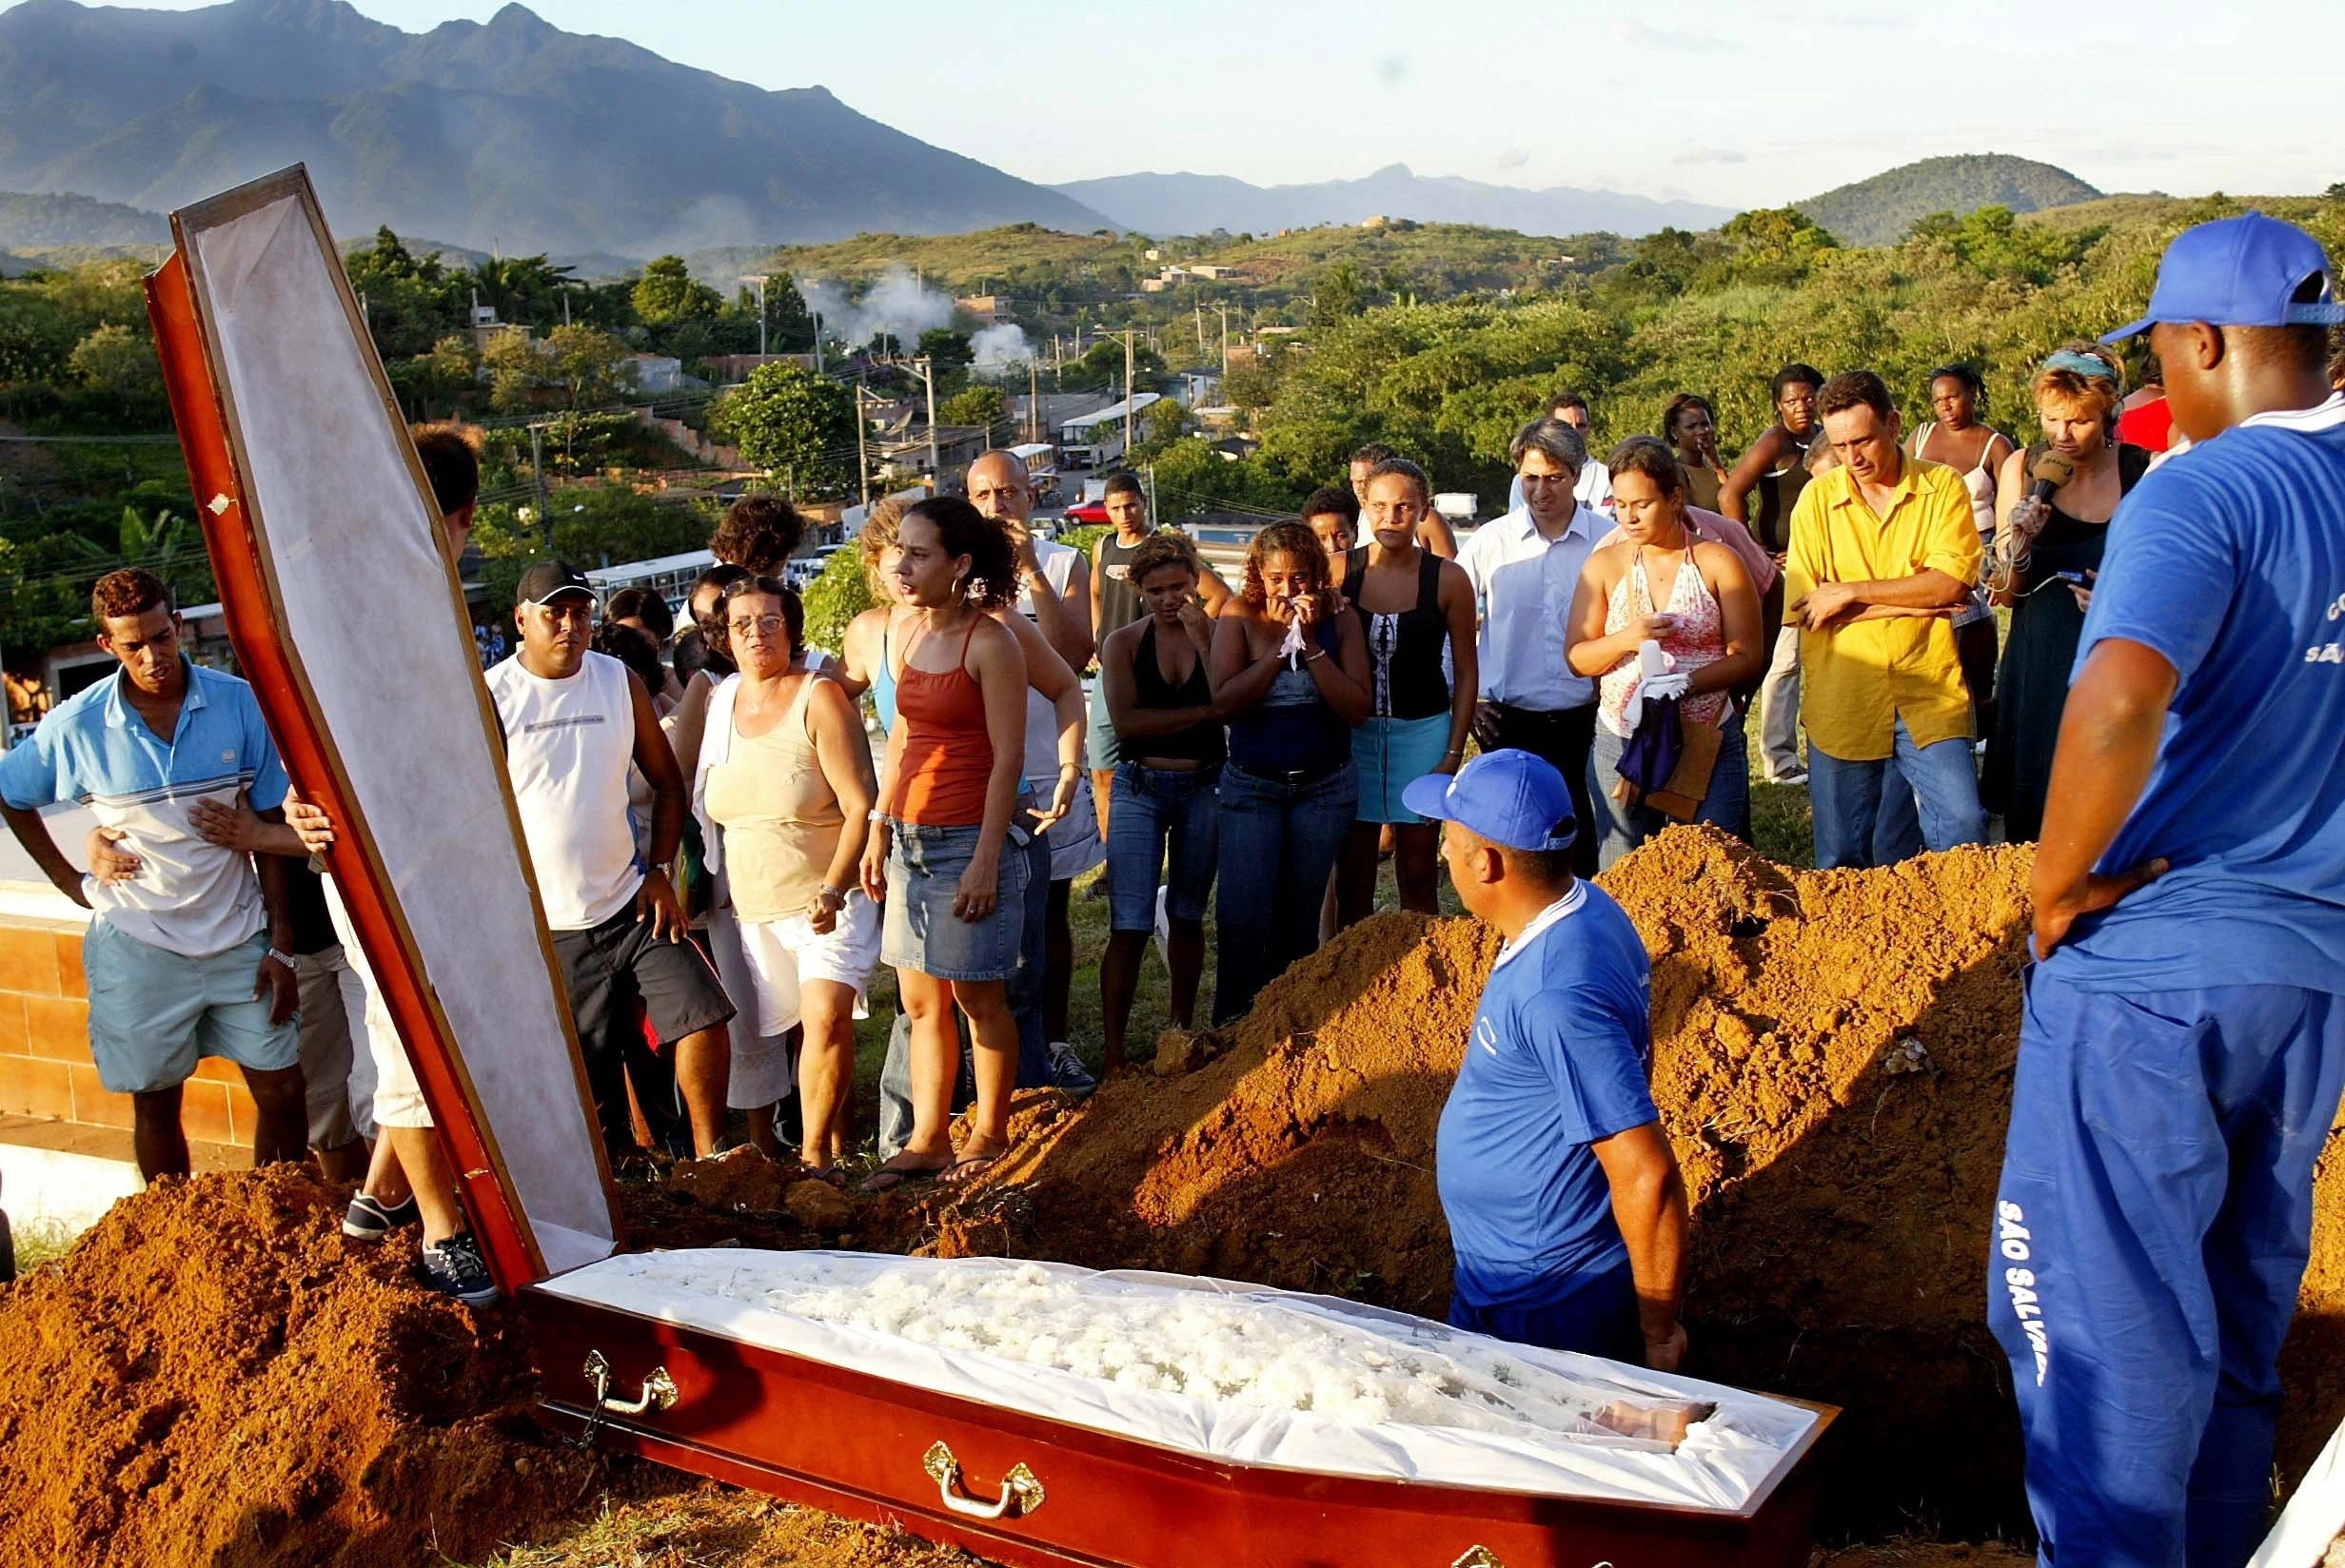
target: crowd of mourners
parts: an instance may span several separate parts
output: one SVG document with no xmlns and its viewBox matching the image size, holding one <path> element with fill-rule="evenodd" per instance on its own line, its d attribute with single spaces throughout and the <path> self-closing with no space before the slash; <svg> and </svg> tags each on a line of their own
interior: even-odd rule
<svg viewBox="0 0 2345 1568">
<path fill-rule="evenodd" d="M 1588 403 L 1566 391 L 1513 439 L 1510 509 L 1459 539 L 1418 463 L 1380 444 L 1253 539 L 1232 584 L 1178 531 L 1154 527 L 1135 474 L 1106 480 L 1107 533 L 1086 551 L 1044 538 L 1026 464 L 1003 451 L 971 463 L 960 493 L 875 505 L 857 541 L 873 602 L 831 651 L 808 644 L 802 600 L 778 576 L 806 531 L 786 499 L 753 493 L 728 509 L 680 619 L 648 588 L 609 595 L 559 560 L 532 566 L 518 583 L 513 654 L 486 678 L 606 1142 L 708 1155 L 742 1122 L 751 1144 L 837 1182 L 851 1147 L 855 1033 L 879 964 L 897 976 L 871 1190 L 976 1172 L 1003 1153 L 1014 1089 L 1096 1086 L 1068 1036 L 1075 883 L 1096 870 L 1112 930 L 1099 962 L 1102 1071 L 1121 1069 L 1151 937 L 1168 968 L 1167 1024 L 1194 1026 L 1212 911 L 1217 928 L 1211 1023 L 1233 1020 L 1286 966 L 1372 911 L 1388 862 L 1399 908 L 1438 911 L 1440 829 L 1402 798 L 1412 779 L 1456 773 L 1472 751 L 1522 750 L 1551 763 L 1570 792 L 1575 874 L 1594 873 L 1676 820 L 1751 836 L 1752 777 L 1808 790 L 1819 866 L 1868 866 L 2039 827 L 2070 667 L 2111 515 L 2169 442 L 2157 385 L 2128 393 L 2119 357 L 2081 342 L 2050 355 L 2028 385 L 2043 438 L 2024 448 L 1988 422 L 1980 376 L 1961 363 L 1933 372 L 1911 432 L 1880 376 L 1785 364 L 1770 386 L 1777 420 L 1729 462 L 1707 398 L 1676 396 L 1661 424 L 1593 458 Z M 148 1176 L 187 1168 L 178 1090 L 203 1053 L 238 1061 L 255 1096 L 257 1157 L 299 1158 L 363 1185 L 347 1224 L 368 1237 L 421 1220 L 432 1280 L 476 1299 L 491 1288 L 445 1186 L 424 1102 L 320 862 L 333 825 L 293 796 L 248 688 L 186 658 L 167 586 L 137 568 L 101 580 L 91 611 L 123 673 L 59 707 L 0 768 L 3 809 L 60 889 L 98 909 L 89 948 L 92 1048 L 108 1087 L 134 1095 L 139 1159 Z M 417 430 L 451 554 L 463 550 L 478 488 L 478 460 L 458 432 Z M 96 813 L 82 875 L 51 842 L 36 808 L 78 797 Z"/>
<path fill-rule="evenodd" d="M 1106 481 L 1110 530 L 1087 551 L 1042 537 L 1025 463 L 988 452 L 953 494 L 874 507 L 858 537 L 874 606 L 821 650 L 781 572 L 806 532 L 785 499 L 752 494 L 726 512 L 680 626 L 663 599 L 544 560 L 519 578 L 515 648 L 484 679 L 597 1117 L 610 1150 L 715 1154 L 742 1121 L 756 1147 L 844 1184 L 857 1024 L 883 963 L 897 997 L 866 1192 L 975 1174 L 1006 1154 L 1012 1092 L 1096 1087 L 1068 1037 L 1077 883 L 1106 898 L 1111 932 L 1099 964 L 1104 1070 L 1123 1068 L 1145 954 L 1162 944 L 1170 1025 L 1193 1026 L 1214 914 L 1213 1024 L 1237 1018 L 1286 966 L 1373 911 L 1388 859 L 1401 909 L 1434 912 L 1441 885 L 1503 937 L 1436 1139 L 1460 1327 L 1671 1369 L 1685 1353 L 1685 1191 L 1650 1090 L 1649 964 L 1627 915 L 1586 878 L 1676 821 L 1750 836 L 1754 779 L 1807 790 L 1819 867 L 1875 867 L 1987 838 L 2033 839 L 2033 951 L 1990 1267 L 1989 1317 L 2014 1371 L 2045 1560 L 2126 1567 L 2244 1561 L 2267 1504 L 2278 1349 L 2309 1250 L 2313 1170 L 2345 1087 L 2345 356 L 2329 359 L 2345 315 L 2319 245 L 2294 226 L 2252 213 L 2190 228 L 2168 250 L 2147 315 L 2101 343 L 2149 342 L 2144 386 L 2102 343 L 2058 347 L 2027 382 L 2040 440 L 2023 447 L 1991 423 L 1974 368 L 1936 370 L 1911 430 L 1881 375 L 1785 364 L 1770 385 L 1776 419 L 1728 463 L 1711 402 L 1689 392 L 1597 460 L 1586 401 L 1563 393 L 1513 438 L 1509 509 L 1459 539 L 1418 463 L 1379 445 L 1252 539 L 1230 582 L 1152 519 L 1137 477 Z M 255 1160 L 302 1159 L 358 1186 L 343 1228 L 365 1241 L 416 1225 L 429 1283 L 469 1303 L 496 1296 L 411 1063 L 325 870 L 338 825 L 292 791 L 250 687 L 188 660 L 167 585 L 135 568 L 98 581 L 91 615 L 120 673 L 58 705 L 0 763 L 0 812 L 58 889 L 94 911 L 84 950 L 91 1050 L 105 1087 L 132 1096 L 141 1171 L 186 1173 L 181 1088 L 204 1054 L 238 1063 L 255 1100 Z M 466 547 L 480 470 L 461 434 L 424 427 L 414 438 L 451 567 Z M 81 870 L 55 845 L 41 809 L 72 799 L 94 813 Z"/>
</svg>

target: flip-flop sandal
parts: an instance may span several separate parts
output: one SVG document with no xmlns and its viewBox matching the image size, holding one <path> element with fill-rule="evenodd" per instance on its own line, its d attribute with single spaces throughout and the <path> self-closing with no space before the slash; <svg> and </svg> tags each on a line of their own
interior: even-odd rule
<svg viewBox="0 0 2345 1568">
<path fill-rule="evenodd" d="M 797 1179 L 817 1181 L 837 1188 L 843 1188 L 846 1184 L 846 1173 L 837 1165 L 825 1167 L 818 1167 L 801 1165 Z"/>
<path fill-rule="evenodd" d="M 944 1176 L 951 1166 L 930 1166 L 904 1168 L 892 1168 L 884 1166 L 869 1175 L 857 1189 L 866 1195 L 879 1195 L 909 1184 L 934 1182 Z"/>
<path fill-rule="evenodd" d="M 972 1180 L 984 1169 L 994 1165 L 1006 1154 L 1007 1150 L 996 1153 L 977 1155 L 958 1160 L 946 1171 L 942 1173 L 942 1179 L 949 1185 L 960 1185 Z"/>
</svg>

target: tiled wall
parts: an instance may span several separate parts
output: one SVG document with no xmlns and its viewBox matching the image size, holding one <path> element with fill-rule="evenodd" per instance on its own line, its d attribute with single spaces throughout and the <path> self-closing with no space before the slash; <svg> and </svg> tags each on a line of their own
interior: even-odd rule
<svg viewBox="0 0 2345 1568">
<path fill-rule="evenodd" d="M 81 961 L 82 931 L 69 922 L 0 914 L 0 1111 L 118 1128 L 131 1127 L 130 1097 L 109 1092 L 100 1085 L 88 1042 L 86 991 Z M 206 1057 L 183 1090 L 183 1125 L 189 1139 L 225 1144 L 247 1144 L 253 1132 L 254 1108 L 233 1063 Z"/>
</svg>

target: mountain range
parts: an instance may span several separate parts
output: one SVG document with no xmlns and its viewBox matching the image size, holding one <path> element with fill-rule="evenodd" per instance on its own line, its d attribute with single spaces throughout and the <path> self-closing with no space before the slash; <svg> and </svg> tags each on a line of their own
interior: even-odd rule
<svg viewBox="0 0 2345 1568">
<path fill-rule="evenodd" d="M 516 4 L 483 24 L 453 20 L 420 34 L 370 20 L 342 0 L 236 0 L 186 12 L 80 6 L 71 0 L 29 0 L 0 14 L 0 190 L 68 192 L 160 211 L 297 161 L 306 163 L 333 222 L 347 233 L 385 224 L 481 249 L 649 255 L 713 245 L 825 241 L 869 230 L 955 232 L 1022 221 L 1082 232 L 1112 225 L 1070 197 L 913 138 L 855 111 L 820 87 L 770 91 L 679 65 L 623 40 L 562 32 Z"/>
<path fill-rule="evenodd" d="M 1357 180 L 1262 186 L 1226 176 L 1152 172 L 1072 182 L 1054 186 L 1057 191 L 1111 217 L 1127 228 L 1161 235 L 1208 233 L 1216 228 L 1258 233 L 1324 224 L 1355 225 L 1372 216 L 1474 225 L 1548 237 L 1606 231 L 1635 238 L 1667 226 L 1705 230 L 1733 215 L 1733 208 L 1567 186 L 1534 189 L 1491 185 L 1452 176 L 1422 177 L 1397 163 Z"/>
<path fill-rule="evenodd" d="M 231 0 L 187 11 L 87 7 L 70 0 L 29 0 L 0 12 L 0 253 L 146 246 L 168 238 L 162 211 L 293 162 L 305 162 L 340 233 L 369 236 L 378 224 L 470 252 L 550 253 L 590 275 L 615 272 L 659 253 L 818 244 L 865 233 L 956 234 L 1023 222 L 1075 234 L 1122 228 L 1164 236 L 1354 225 L 1376 215 L 1556 236 L 1712 227 L 1732 208 L 1566 186 L 1533 190 L 1386 167 L 1362 179 L 1265 186 L 1224 176 L 1150 172 L 1043 186 L 920 141 L 855 111 L 820 87 L 770 91 L 674 63 L 624 40 L 563 32 L 512 3 L 484 23 L 450 21 L 420 34 L 369 19 L 343 0 Z M 1993 155 L 1924 160 L 1799 204 L 1845 244 L 1891 243 L 1922 214 L 1999 202 L 2022 211 L 2092 198 L 2094 187 L 2049 165 Z"/>
</svg>

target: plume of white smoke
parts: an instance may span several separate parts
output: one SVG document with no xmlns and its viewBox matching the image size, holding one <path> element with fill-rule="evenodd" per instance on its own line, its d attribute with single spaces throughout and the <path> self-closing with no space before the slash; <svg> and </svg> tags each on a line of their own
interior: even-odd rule
<svg viewBox="0 0 2345 1568">
<path fill-rule="evenodd" d="M 798 286 L 810 311 L 819 316 L 824 335 L 854 348 L 863 347 L 883 331 L 890 338 L 890 348 L 911 349 L 922 331 L 951 324 L 955 306 L 950 296 L 922 284 L 906 266 L 892 263 L 859 298 L 850 300 L 841 285 L 830 280 L 800 280 Z"/>
<path fill-rule="evenodd" d="M 982 375 L 997 375 L 1014 366 L 1023 365 L 1034 358 L 1034 350 L 1023 329 L 1014 323 L 1002 323 L 982 329 L 972 338 L 972 345 L 975 353 L 974 369 Z"/>
</svg>

